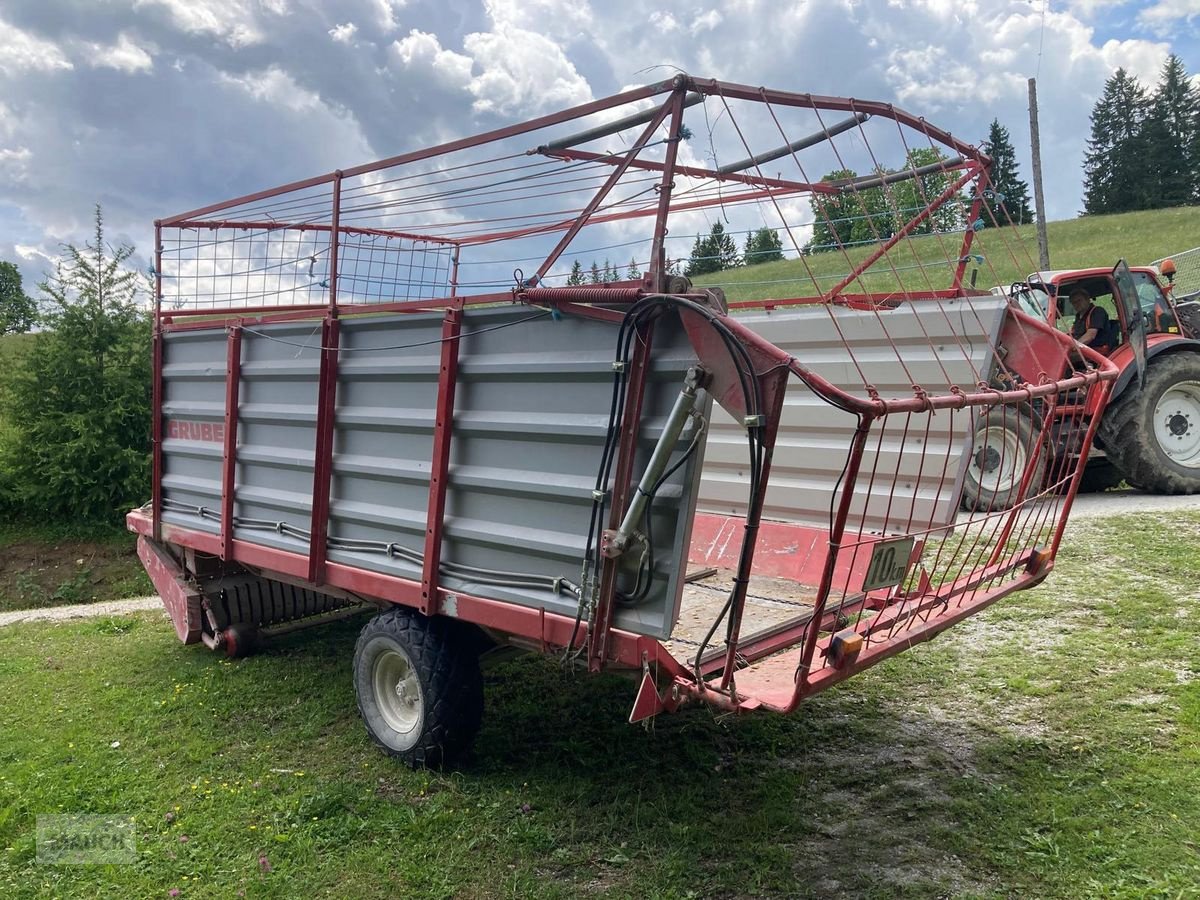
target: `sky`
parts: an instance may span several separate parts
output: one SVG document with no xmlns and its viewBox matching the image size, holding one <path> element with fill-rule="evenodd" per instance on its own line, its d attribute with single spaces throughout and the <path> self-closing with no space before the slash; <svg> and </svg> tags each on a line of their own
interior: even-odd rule
<svg viewBox="0 0 1200 900">
<path fill-rule="evenodd" d="M 1082 166 L 1091 110 L 1108 76 L 1121 65 L 1151 87 L 1168 53 L 1178 54 L 1191 74 L 1200 71 L 1200 0 L 684 0 L 340 0 L 0 0 L 0 259 L 17 262 L 30 292 L 67 241 L 79 245 L 90 237 L 93 206 L 103 204 L 109 239 L 136 245 L 139 261 L 149 259 L 154 219 L 260 189 L 486 130 L 672 76 L 676 72 L 789 90 L 887 101 L 927 118 L 973 144 L 983 141 L 994 117 L 1010 130 L 1024 178 L 1029 172 L 1027 78 L 1037 76 L 1048 219 L 1073 218 L 1082 207 Z"/>
</svg>

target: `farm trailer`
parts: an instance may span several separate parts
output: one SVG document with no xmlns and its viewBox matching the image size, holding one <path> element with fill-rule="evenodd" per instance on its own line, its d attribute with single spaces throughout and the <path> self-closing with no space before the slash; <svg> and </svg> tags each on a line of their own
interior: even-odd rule
<svg viewBox="0 0 1200 900">
<path fill-rule="evenodd" d="M 180 639 L 236 655 L 279 633 L 378 607 L 355 646 L 354 681 L 365 726 L 379 746 L 413 764 L 437 765 L 468 747 L 482 717 L 481 656 L 500 646 L 553 655 L 572 667 L 630 672 L 638 681 L 630 722 L 700 703 L 731 711 L 793 711 L 803 699 L 916 643 L 1050 574 L 1081 472 L 1077 457 L 1055 457 L 1049 442 L 1032 439 L 998 462 L 1024 468 L 1004 511 L 958 512 L 977 420 L 998 408 L 1072 409 L 1054 420 L 1086 451 L 1115 370 L 1102 358 L 966 282 L 991 160 L 976 148 L 889 104 L 816 96 L 681 76 L 531 121 L 165 218 L 156 224 L 152 499 L 127 520 Z M 720 290 L 695 288 L 671 263 L 672 243 L 710 213 L 781 229 L 813 285 L 811 293 L 732 314 Z M 920 204 L 859 254 L 839 245 L 847 273 L 818 275 L 804 249 L 807 214 L 859 202 L 872 229 L 871 198 L 899 198 L 903 186 Z M 868 290 L 872 267 L 913 268 L 895 259 L 919 240 L 947 245 L 948 286 L 936 288 L 920 257 L 924 286 Z M 638 275 L 616 283 L 579 285 L 563 254 L 595 253 L 595 246 L 631 249 Z M 970 226 L 951 236 L 931 223 L 948 212 Z M 906 160 L 895 172 L 873 162 L 876 154 Z"/>
</svg>

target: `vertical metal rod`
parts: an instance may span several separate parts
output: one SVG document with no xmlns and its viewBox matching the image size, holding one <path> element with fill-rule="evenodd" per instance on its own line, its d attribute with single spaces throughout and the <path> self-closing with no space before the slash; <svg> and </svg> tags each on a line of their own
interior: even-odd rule
<svg viewBox="0 0 1200 900">
<path fill-rule="evenodd" d="M 462 308 L 447 308 L 443 322 L 437 404 L 435 416 L 427 519 L 422 576 L 421 612 L 429 616 L 438 612 L 438 587 L 444 516 L 452 435 L 462 316 Z"/>
<path fill-rule="evenodd" d="M 316 431 L 314 451 L 314 480 L 308 567 L 308 580 L 317 586 L 324 582 L 333 460 L 333 447 L 340 322 L 331 311 L 323 323 L 318 386 Z"/>
<path fill-rule="evenodd" d="M 233 535 L 233 518 L 236 491 L 237 443 L 242 329 L 236 325 L 229 328 L 227 340 L 227 362 L 223 454 L 222 466 L 221 542 L 220 557 L 227 561 L 231 559 Z"/>
<path fill-rule="evenodd" d="M 161 318 L 162 286 L 162 221 L 155 221 L 155 290 L 152 332 L 152 397 L 151 401 L 152 413 L 152 461 L 151 512 L 153 537 L 156 542 L 161 541 L 163 455 L 163 432 L 162 409 L 163 389 L 162 378 L 163 356 L 163 336 Z"/>
<path fill-rule="evenodd" d="M 449 297 L 457 297 L 458 278 L 461 250 L 461 244 L 456 243 L 453 248 L 452 255 L 452 267 L 450 276 Z"/>
<path fill-rule="evenodd" d="M 647 274 L 654 291 L 665 292 L 667 279 L 665 255 L 665 241 L 671 198 L 674 186 L 674 175 L 681 130 L 686 89 L 681 85 L 675 92 L 670 102 L 670 113 L 671 117 L 668 142 L 663 167 L 663 174 L 659 186 L 659 199 L 652 241 L 649 266 Z"/>
<path fill-rule="evenodd" d="M 866 442 L 874 419 L 870 416 L 862 415 L 853 438 L 842 487 L 842 496 L 830 531 L 828 551 L 807 633 L 805 644 L 800 657 L 800 675 L 796 682 L 796 689 L 786 711 L 791 712 L 800 702 L 808 685 L 811 665 L 819 635 L 819 627 L 832 583 L 859 471 L 865 451 Z"/>
<path fill-rule="evenodd" d="M 615 529 L 619 526 L 628 499 L 641 424 L 641 416 L 652 345 L 653 323 L 644 327 L 640 340 L 635 339 L 627 376 L 625 408 L 622 413 L 621 428 L 614 479 L 611 487 L 609 528 Z M 616 588 L 619 559 L 605 556 L 603 563 L 593 627 L 588 632 L 588 671 L 598 672 L 604 667 Z"/>
<path fill-rule="evenodd" d="M 340 202 L 341 198 L 342 174 L 341 170 L 336 170 L 334 174 L 330 239 L 329 284 L 329 301 L 331 317 L 336 319 L 338 315 L 337 302 L 339 250 L 340 246 Z"/>
<path fill-rule="evenodd" d="M 968 259 L 975 235 L 974 223 L 978 220 L 982 210 L 983 194 L 985 179 L 981 178 L 976 185 L 975 195 L 971 205 L 956 267 L 952 286 L 955 291 L 962 291 L 962 281 L 965 274 Z"/>
</svg>

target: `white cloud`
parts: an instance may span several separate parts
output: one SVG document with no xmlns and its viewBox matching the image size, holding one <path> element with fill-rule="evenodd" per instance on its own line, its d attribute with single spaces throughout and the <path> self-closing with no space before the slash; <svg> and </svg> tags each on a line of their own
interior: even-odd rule
<svg viewBox="0 0 1200 900">
<path fill-rule="evenodd" d="M 128 34 L 121 33 L 116 44 L 106 47 L 92 44 L 91 51 L 92 65 L 111 68 L 128 73 L 143 71 L 150 71 L 153 67 L 153 58 L 147 50 L 135 44 Z"/>
<path fill-rule="evenodd" d="M 1200 0 L 1157 0 L 1137 13 L 1139 22 L 1161 36 L 1167 36 L 1181 19 L 1189 25 L 1200 16 Z"/>
<path fill-rule="evenodd" d="M 380 28 L 386 33 L 390 33 L 396 30 L 399 26 L 395 13 L 407 5 L 407 0 L 372 0 L 376 20 Z"/>
<path fill-rule="evenodd" d="M 407 69 L 428 72 L 441 84 L 451 89 L 468 90 L 471 80 L 472 61 L 470 57 L 443 48 L 436 35 L 413 29 L 406 37 L 393 43 L 393 49 L 401 64 Z"/>
<path fill-rule="evenodd" d="M 551 38 L 568 39 L 590 30 L 595 24 L 593 12 L 587 0 L 484 0 L 484 10 L 497 28 L 510 27 L 539 32 Z"/>
<path fill-rule="evenodd" d="M 470 34 L 464 39 L 464 48 L 481 71 L 471 82 L 470 89 L 475 98 L 473 108 L 477 111 L 509 115 L 554 109 L 586 102 L 592 98 L 590 87 L 558 45 L 540 33 L 505 26 L 496 31 Z M 514 53 L 513 47 L 520 47 L 522 52 Z"/>
<path fill-rule="evenodd" d="M 475 112 L 510 116 L 573 105 L 591 100 L 592 96 L 589 86 L 556 43 L 543 35 L 502 24 L 495 31 L 470 33 L 464 37 L 464 54 L 443 48 L 437 36 L 414 29 L 404 38 L 393 43 L 394 52 L 403 69 L 412 74 L 426 73 L 443 87 L 466 92 L 473 98 L 472 107 Z"/>
<path fill-rule="evenodd" d="M 40 71 L 69 70 L 74 67 L 56 44 L 38 38 L 0 20 L 0 29 L 4 34 L 4 40 L 0 42 L 0 72 L 11 75 L 27 71 L 35 72 Z"/>
<path fill-rule="evenodd" d="M 134 8 L 160 7 L 166 10 L 177 27 L 186 32 L 211 35 L 221 38 L 231 47 L 241 48 L 261 43 L 266 39 L 266 34 L 257 19 L 256 12 L 259 6 L 254 0 L 135 0 Z M 276 3 L 267 6 L 268 11 L 275 12 L 281 7 Z"/>
<path fill-rule="evenodd" d="M 689 30 L 693 37 L 697 36 L 704 32 L 715 30 L 723 20 L 721 13 L 714 8 L 704 13 L 697 15 L 693 20 Z"/>
<path fill-rule="evenodd" d="M 348 22 L 344 24 L 340 24 L 328 30 L 328 34 L 332 37 L 334 41 L 347 44 L 352 43 L 354 37 L 358 30 L 357 25 L 352 22 Z"/>
</svg>

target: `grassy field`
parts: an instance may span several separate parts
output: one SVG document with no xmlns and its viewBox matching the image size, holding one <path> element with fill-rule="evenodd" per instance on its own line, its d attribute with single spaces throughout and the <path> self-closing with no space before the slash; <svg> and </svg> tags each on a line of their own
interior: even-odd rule
<svg viewBox="0 0 1200 900">
<path fill-rule="evenodd" d="M 1200 246 L 1200 206 L 1053 221 L 1047 226 L 1052 268 L 1111 266 L 1122 257 L 1131 265 L 1144 265 L 1165 255 Z M 824 252 L 807 257 L 723 271 L 698 280 L 704 284 L 721 286 L 731 301 L 814 295 L 813 276 L 822 291 L 832 288 L 851 268 L 841 252 Z M 888 257 L 897 268 L 894 274 L 884 262 L 876 265 L 863 284 L 872 291 L 889 291 L 901 284 L 912 290 L 949 287 L 953 272 L 952 260 L 957 260 L 961 235 L 915 237 L 894 249 Z M 978 233 L 971 253 L 984 255 L 984 262 L 978 268 L 977 286 L 985 288 L 1022 279 L 1038 268 L 1036 238 L 1033 225 L 1015 229 L 986 229 Z M 849 251 L 849 260 L 859 262 L 874 248 L 862 247 Z M 855 291 L 864 289 L 856 284 L 847 290 Z"/>
<path fill-rule="evenodd" d="M 1200 674 L 1199 513 L 1083 522 L 1074 526 L 1051 581 L 812 700 L 794 716 L 715 717 L 704 709 L 661 719 L 648 731 L 623 724 L 635 691 L 629 681 L 564 674 L 550 661 L 530 657 L 489 671 L 488 714 L 474 755 L 459 770 L 412 773 L 372 749 L 357 719 L 349 674 L 357 623 L 297 635 L 259 657 L 233 663 L 179 644 L 161 617 L 147 616 L 0 628 L 0 895 L 7 897 L 347 897 L 806 897 L 1194 897 L 1200 882 Z M 119 813 L 136 817 L 137 863 L 101 867 L 48 866 L 35 863 L 34 817 L 61 812 Z"/>
</svg>

